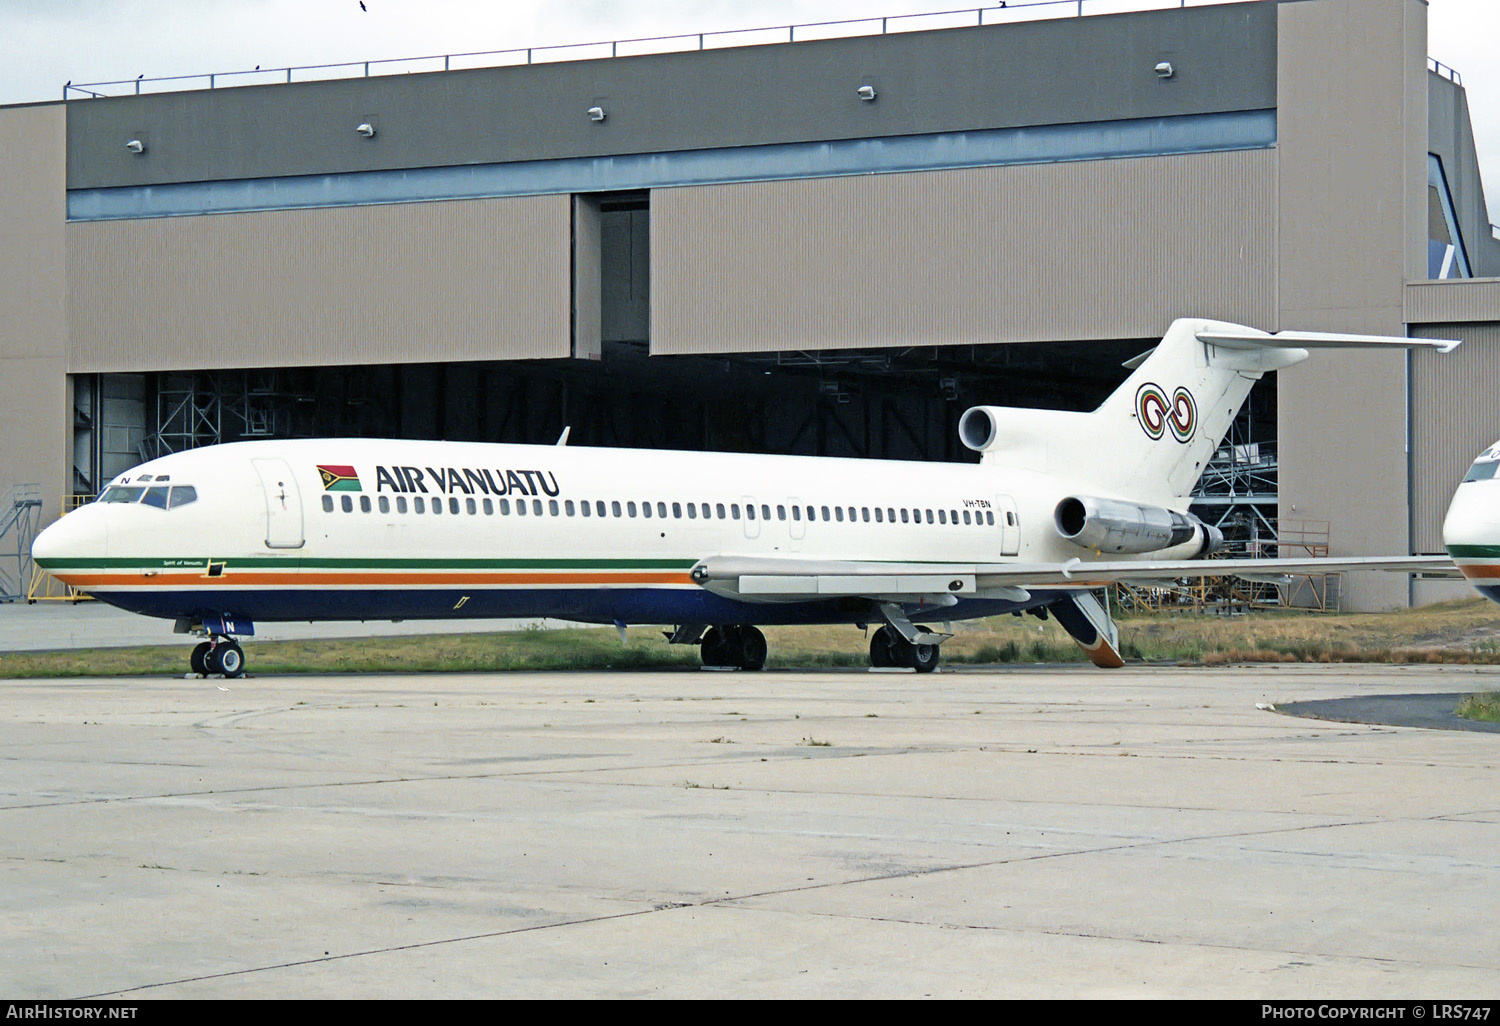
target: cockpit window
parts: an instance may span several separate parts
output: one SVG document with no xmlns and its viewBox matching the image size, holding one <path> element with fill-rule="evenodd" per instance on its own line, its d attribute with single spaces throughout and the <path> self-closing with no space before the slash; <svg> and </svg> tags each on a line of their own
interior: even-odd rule
<svg viewBox="0 0 1500 1026">
<path fill-rule="evenodd" d="M 196 489 L 192 486 L 182 485 L 168 486 L 164 485 L 155 485 L 147 487 L 117 485 L 106 488 L 97 501 L 104 503 L 132 503 L 137 502 L 161 509 L 175 509 L 193 502 L 197 499 Z M 156 479 L 159 481 L 167 479 L 163 476 Z"/>
<path fill-rule="evenodd" d="M 1464 478 L 1464 482 L 1493 479 L 1496 475 L 1497 469 L 1500 469 L 1500 461 L 1478 461 L 1473 464 Z"/>
</svg>

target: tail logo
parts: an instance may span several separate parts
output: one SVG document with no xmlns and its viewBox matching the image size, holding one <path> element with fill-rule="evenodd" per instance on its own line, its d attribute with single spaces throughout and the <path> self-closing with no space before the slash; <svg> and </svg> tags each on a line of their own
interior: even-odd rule
<svg viewBox="0 0 1500 1026">
<path fill-rule="evenodd" d="M 1196 431 L 1197 417 L 1196 403 L 1188 389 L 1181 386 L 1176 388 L 1169 403 L 1164 390 L 1154 383 L 1147 382 L 1139 387 L 1136 396 L 1136 407 L 1138 420 L 1143 431 L 1151 440 L 1160 440 L 1169 428 L 1177 442 L 1186 443 L 1192 439 Z"/>
</svg>

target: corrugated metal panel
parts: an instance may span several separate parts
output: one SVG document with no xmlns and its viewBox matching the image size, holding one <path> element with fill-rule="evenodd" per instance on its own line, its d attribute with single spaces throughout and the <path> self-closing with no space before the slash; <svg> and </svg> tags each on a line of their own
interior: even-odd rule
<svg viewBox="0 0 1500 1026">
<path fill-rule="evenodd" d="M 1413 352 L 1411 368 L 1411 447 L 1413 540 L 1418 552 L 1441 552 L 1441 525 L 1456 488 L 1477 453 L 1500 438 L 1500 408 L 1490 396 L 1493 383 L 1500 380 L 1500 322 L 1486 325 L 1434 325 L 1413 329 L 1415 337 L 1463 338 L 1463 344 L 1448 354 Z"/>
<path fill-rule="evenodd" d="M 653 192 L 651 240 L 652 350 L 659 353 L 722 352 L 1152 336 L 1179 315 L 1203 315 L 1270 327 L 1275 326 L 1275 153 L 1254 151 L 670 189 Z"/>
<path fill-rule="evenodd" d="M 570 197 L 543 197 L 75 224 L 67 225 L 71 372 L 567 357 L 569 353 L 570 271 Z"/>
<path fill-rule="evenodd" d="M 43 495 L 43 523 L 55 518 L 66 483 L 71 415 L 64 364 L 67 341 L 65 298 L 62 176 L 64 129 L 62 104 L 0 108 L 0 137 L 6 141 L 0 152 L 0 191 L 0 439 L 0 495 L 13 484 L 40 483 Z"/>
<path fill-rule="evenodd" d="M 1468 321 L 1500 321 L 1500 278 L 1463 279 L 1409 283 L 1405 286 L 1404 305 L 1406 323 L 1413 324 L 1456 323 Z"/>
</svg>

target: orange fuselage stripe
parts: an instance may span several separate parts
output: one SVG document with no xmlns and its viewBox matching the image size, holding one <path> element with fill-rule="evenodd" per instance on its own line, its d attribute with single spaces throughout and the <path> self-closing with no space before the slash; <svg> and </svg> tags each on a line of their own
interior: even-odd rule
<svg viewBox="0 0 1500 1026">
<path fill-rule="evenodd" d="M 545 585 L 567 584 L 584 585 L 655 584 L 690 585 L 695 582 L 684 572 L 630 572 L 605 575 L 561 572 L 539 573 L 414 573 L 397 571 L 388 573 L 350 572 L 229 572 L 212 577 L 202 573 L 75 573 L 65 571 L 54 575 L 63 582 L 82 589 L 115 586 L 202 586 L 279 585 L 294 586 L 378 585 L 395 586 L 426 585 Z"/>
</svg>

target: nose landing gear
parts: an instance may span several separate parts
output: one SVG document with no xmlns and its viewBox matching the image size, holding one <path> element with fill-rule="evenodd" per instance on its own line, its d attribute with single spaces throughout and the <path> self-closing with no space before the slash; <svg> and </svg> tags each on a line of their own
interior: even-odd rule
<svg viewBox="0 0 1500 1026">
<path fill-rule="evenodd" d="M 245 658 L 243 650 L 232 635 L 252 635 L 255 629 L 250 621 L 233 619 L 227 615 L 195 623 L 185 619 L 178 621 L 177 632 L 191 633 L 207 638 L 193 648 L 189 660 L 192 673 L 200 676 L 219 675 L 232 679 L 243 676 L 245 669 Z"/>
<path fill-rule="evenodd" d="M 220 674 L 227 678 L 237 678 L 243 675 L 245 663 L 244 653 L 240 645 L 231 639 L 225 638 L 219 638 L 209 641 L 205 641 L 195 646 L 190 656 L 190 665 L 192 672 L 201 676 Z"/>
</svg>

